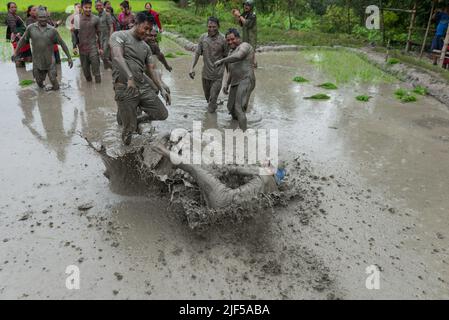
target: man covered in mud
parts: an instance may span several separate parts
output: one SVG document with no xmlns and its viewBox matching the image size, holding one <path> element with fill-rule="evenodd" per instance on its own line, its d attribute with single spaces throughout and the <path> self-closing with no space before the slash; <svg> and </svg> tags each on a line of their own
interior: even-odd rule
<svg viewBox="0 0 449 320">
<path fill-rule="evenodd" d="M 156 28 L 152 28 L 149 35 L 148 36 L 145 41 L 149 46 L 153 55 L 155 55 L 162 64 L 163 64 L 167 71 L 171 72 L 172 68 L 168 63 L 166 59 L 164 54 L 161 52 L 157 39 L 158 32 Z M 150 20 L 152 17 L 154 21 L 154 19 L 151 15 Z M 153 24 L 154 25 L 155 21 Z"/>
<path fill-rule="evenodd" d="M 100 30 L 100 19 L 96 16 L 92 14 L 92 4 L 91 0 L 83 0 L 82 5 L 83 12 L 80 16 L 80 23 L 78 36 L 79 40 L 79 45 L 78 43 L 81 65 L 85 77 L 88 82 L 92 81 L 92 73 L 94 74 L 96 84 L 101 82 L 100 67 L 100 55 L 103 55 Z"/>
<path fill-rule="evenodd" d="M 97 0 L 95 4 L 96 9 L 98 13 L 99 20 L 100 36 L 100 40 L 103 51 L 102 59 L 104 64 L 104 69 L 111 69 L 112 67 L 111 60 L 111 56 L 109 44 L 109 39 L 114 30 L 112 18 L 110 13 L 105 10 L 102 0 Z"/>
<path fill-rule="evenodd" d="M 48 15 L 46 11 L 43 7 L 38 7 L 37 20 L 39 21 L 28 26 L 23 36 L 20 40 L 14 54 L 17 55 L 21 47 L 31 40 L 33 59 L 33 75 L 39 87 L 43 89 L 45 79 L 48 74 L 53 90 L 59 90 L 59 85 L 57 78 L 56 64 L 55 60 L 53 50 L 55 44 L 60 44 L 68 59 L 68 63 L 71 69 L 73 64 L 69 50 L 67 46 L 55 28 L 47 24 L 48 19 Z"/>
<path fill-rule="evenodd" d="M 215 113 L 217 108 L 217 101 L 221 89 L 224 72 L 224 65 L 216 66 L 213 64 L 217 61 L 227 56 L 228 50 L 225 37 L 219 31 L 219 20 L 214 17 L 210 17 L 207 22 L 208 32 L 201 36 L 195 53 L 189 75 L 193 80 L 195 76 L 194 69 L 201 55 L 203 56 L 202 84 L 206 100 L 208 103 L 208 113 Z"/>
<path fill-rule="evenodd" d="M 144 41 L 153 26 L 150 17 L 145 13 L 138 13 L 135 20 L 135 24 L 132 29 L 115 32 L 111 37 L 110 44 L 112 52 L 113 76 L 115 96 L 119 112 L 118 121 L 123 124 L 122 139 L 125 145 L 130 145 L 133 132 L 135 132 L 138 124 L 137 113 L 137 106 L 146 113 L 145 118 L 146 121 L 164 120 L 168 117 L 168 111 L 151 86 L 151 81 L 155 84 L 168 105 L 170 105 L 170 95 L 161 83 L 159 78 L 156 73 L 155 66 L 150 48 Z"/>
<path fill-rule="evenodd" d="M 209 171 L 198 165 L 184 164 L 179 157 L 178 153 L 172 152 L 161 143 L 157 143 L 152 148 L 154 151 L 159 153 L 168 159 L 173 163 L 178 163 L 174 166 L 190 174 L 197 183 L 208 207 L 214 209 L 218 209 L 227 207 L 231 205 L 238 205 L 252 200 L 261 194 L 270 194 L 278 191 L 278 184 L 281 184 L 285 176 L 285 170 L 281 164 L 278 168 L 273 168 L 269 162 L 261 167 L 243 167 L 231 166 L 226 169 L 226 175 L 234 175 L 242 177 L 246 177 L 249 181 L 234 189 L 229 187 L 221 181 Z"/>
<path fill-rule="evenodd" d="M 254 4 L 253 0 L 248 0 L 244 2 L 244 12 L 242 15 L 238 9 L 232 10 L 232 13 L 236 19 L 238 24 L 242 27 L 242 41 L 248 43 L 252 46 L 254 50 L 256 50 L 257 44 L 257 18 L 254 12 Z M 254 54 L 254 67 L 257 68 L 256 58 Z"/>
<path fill-rule="evenodd" d="M 239 33 L 236 29 L 230 28 L 226 35 L 226 39 L 230 50 L 228 57 L 215 62 L 216 67 L 226 64 L 228 75 L 225 86 L 223 88 L 223 92 L 229 95 L 228 103 L 227 107 L 233 119 L 238 120 L 240 129 L 246 132 L 247 126 L 246 114 L 251 94 L 255 87 L 255 78 L 253 62 L 254 50 L 250 44 L 242 41 Z"/>
</svg>

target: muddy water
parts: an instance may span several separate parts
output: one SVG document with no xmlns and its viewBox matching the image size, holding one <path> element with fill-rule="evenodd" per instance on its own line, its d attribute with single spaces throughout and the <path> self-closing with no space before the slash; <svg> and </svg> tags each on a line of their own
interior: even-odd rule
<svg viewBox="0 0 449 320">
<path fill-rule="evenodd" d="M 257 86 L 248 118 L 250 127 L 279 129 L 280 135 L 280 155 L 289 162 L 296 158 L 311 170 L 310 185 L 319 190 L 320 211 L 298 202 L 272 212 L 268 211 L 246 224 L 218 229 L 199 235 L 191 232 L 182 220 L 173 215 L 166 199 L 150 195 L 123 195 L 112 192 L 103 174 L 104 166 L 98 154 L 87 146 L 82 135 L 97 143 L 103 143 L 119 154 L 125 150 L 118 142 L 120 131 L 116 123 L 110 71 L 103 72 L 103 84 L 88 84 L 82 79 L 78 60 L 73 71 L 62 65 L 62 89 L 59 93 L 40 91 L 34 86 L 19 88 L 17 80 L 33 78 L 30 71 L 18 70 L 11 64 L 0 63 L 1 132 L 0 257 L 0 298 L 208 298 L 449 298 L 448 238 L 449 110 L 428 96 L 412 104 L 401 104 L 393 96 L 394 89 L 408 84 L 379 85 L 351 84 L 329 92 L 331 99 L 322 103 L 302 98 L 323 91 L 313 85 L 331 80 L 311 66 L 300 53 L 267 53 L 258 55 Z M 222 105 L 216 116 L 208 116 L 199 79 L 192 81 L 187 76 L 191 56 L 181 56 L 168 62 L 174 66 L 173 73 L 164 72 L 164 78 L 172 90 L 173 102 L 168 121 L 154 124 L 159 132 L 175 127 L 191 128 L 193 119 L 203 121 L 203 127 L 235 128 Z M 380 290 L 367 290 L 365 267 L 376 264 L 380 269 Z M 68 290 L 65 285 L 67 265 L 80 267 L 80 290 Z M 367 93 L 375 97 L 368 103 L 356 102 L 354 96 Z M 296 84 L 290 80 L 297 75 L 306 75 L 311 84 Z M 172 43 L 163 43 L 166 51 L 181 50 Z M 93 207 L 85 211 L 77 207 L 86 204 Z"/>
</svg>

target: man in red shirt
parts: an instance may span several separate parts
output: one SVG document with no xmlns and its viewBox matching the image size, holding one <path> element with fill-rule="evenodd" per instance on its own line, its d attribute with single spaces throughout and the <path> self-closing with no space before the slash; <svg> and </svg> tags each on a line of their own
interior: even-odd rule
<svg viewBox="0 0 449 320">
<path fill-rule="evenodd" d="M 151 3 L 147 2 L 145 5 L 145 10 L 147 10 L 154 18 L 156 23 L 159 30 L 159 32 L 163 32 L 162 26 L 159 17 L 159 13 L 152 9 L 152 7 Z"/>
</svg>

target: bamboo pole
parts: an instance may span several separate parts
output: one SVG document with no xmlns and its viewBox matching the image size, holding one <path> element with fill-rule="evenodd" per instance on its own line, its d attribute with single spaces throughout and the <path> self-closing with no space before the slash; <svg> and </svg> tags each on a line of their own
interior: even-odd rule
<svg viewBox="0 0 449 320">
<path fill-rule="evenodd" d="M 433 17 L 436 1 L 434 1 L 436 0 L 432 1 L 432 5 L 428 22 L 427 27 L 422 45 L 420 53 L 420 59 L 421 57 L 422 59 L 425 48 L 425 47 L 429 32 L 432 21 L 432 15 Z"/>
<path fill-rule="evenodd" d="M 411 42 L 412 32 L 415 24 L 416 18 L 417 1 L 415 0 L 413 10 L 411 11 L 413 11 L 410 24 L 408 35 L 407 42 L 405 50 L 407 52 L 409 52 L 411 47 Z"/>
</svg>

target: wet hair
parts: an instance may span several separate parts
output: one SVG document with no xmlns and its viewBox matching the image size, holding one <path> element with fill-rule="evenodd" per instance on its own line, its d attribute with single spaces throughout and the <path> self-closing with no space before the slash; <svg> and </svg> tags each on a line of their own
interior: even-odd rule
<svg viewBox="0 0 449 320">
<path fill-rule="evenodd" d="M 212 16 L 208 18 L 207 22 L 210 23 L 208 22 L 213 22 L 217 24 L 218 27 L 220 27 L 219 19 L 215 17 Z"/>
<path fill-rule="evenodd" d="M 29 16 L 30 18 L 30 15 L 31 9 L 35 6 L 33 5 L 29 5 L 26 12 L 28 18 Z"/>
<path fill-rule="evenodd" d="M 150 16 L 147 12 L 140 12 L 136 14 L 135 19 L 135 24 L 138 25 L 147 22 L 151 24 L 153 24 L 154 18 L 152 19 L 150 18 L 151 14 Z"/>
<path fill-rule="evenodd" d="M 226 37 L 231 34 L 234 34 L 235 37 L 240 38 L 240 34 L 238 30 L 234 28 L 230 28 L 226 33 Z"/>
<path fill-rule="evenodd" d="M 8 2 L 7 5 L 7 9 L 9 10 L 12 4 L 15 4 L 17 6 L 15 2 Z"/>
<path fill-rule="evenodd" d="M 92 5 L 92 1 L 90 0 L 82 0 L 82 6 L 89 4 Z"/>
<path fill-rule="evenodd" d="M 129 2 L 125 1 L 124 1 L 120 3 L 121 4 L 119 5 L 125 9 L 129 9 Z"/>
</svg>

